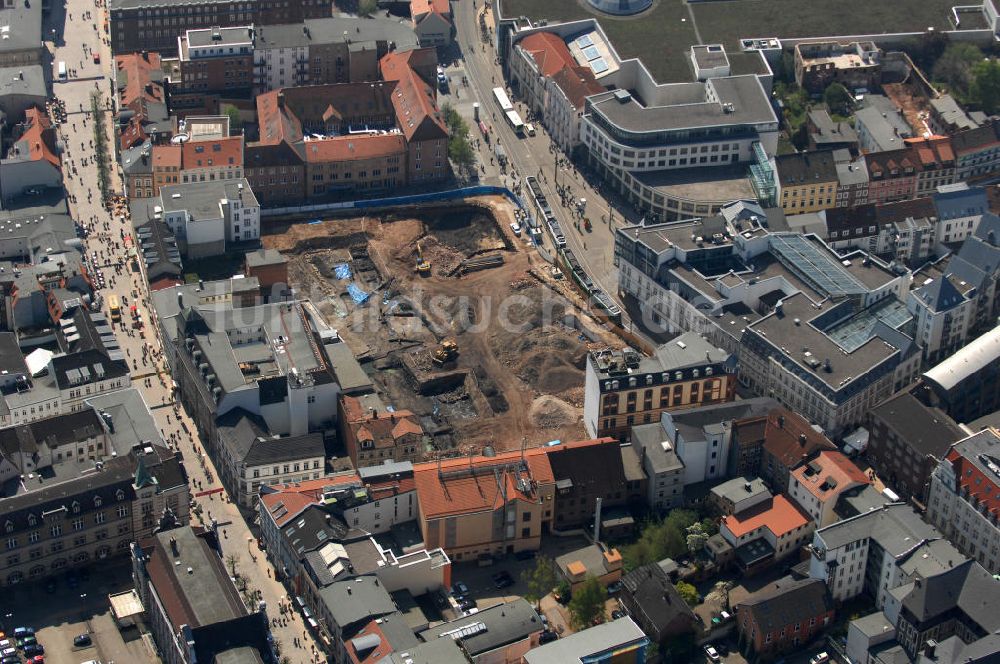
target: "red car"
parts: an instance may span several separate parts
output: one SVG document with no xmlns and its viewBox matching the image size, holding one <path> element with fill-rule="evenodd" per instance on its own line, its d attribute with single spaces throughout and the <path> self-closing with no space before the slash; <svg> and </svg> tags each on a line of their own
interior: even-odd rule
<svg viewBox="0 0 1000 664">
<path fill-rule="evenodd" d="M 42 655 L 36 655 L 36 656 L 29 660 L 31 664 L 44 664 L 44 656 Z"/>
</svg>

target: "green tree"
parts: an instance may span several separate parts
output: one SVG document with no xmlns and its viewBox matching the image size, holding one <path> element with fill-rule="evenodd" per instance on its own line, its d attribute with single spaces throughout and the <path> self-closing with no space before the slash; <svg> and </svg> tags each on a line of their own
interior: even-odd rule
<svg viewBox="0 0 1000 664">
<path fill-rule="evenodd" d="M 475 163 L 475 155 L 469 137 L 469 129 L 467 123 L 451 105 L 446 103 L 441 108 L 443 118 L 446 126 L 449 130 L 448 151 L 450 160 L 463 169 L 469 170 Z"/>
<path fill-rule="evenodd" d="M 979 48 L 972 44 L 964 42 L 957 42 L 949 45 L 937 60 L 931 71 L 933 79 L 944 84 L 960 96 L 967 96 L 972 79 L 972 69 L 975 64 L 983 59 L 983 53 Z"/>
<path fill-rule="evenodd" d="M 555 591 L 559 596 L 562 600 L 565 603 L 572 593 L 572 588 L 570 583 L 564 578 L 559 581 L 556 587 Z"/>
<path fill-rule="evenodd" d="M 235 105 L 227 104 L 224 111 L 225 115 L 228 116 L 230 125 L 230 132 L 234 135 L 240 133 L 243 123 L 239 110 Z"/>
<path fill-rule="evenodd" d="M 700 522 L 696 522 L 686 529 L 686 543 L 688 551 L 692 557 L 696 556 L 704 547 L 709 537 L 704 531 Z"/>
<path fill-rule="evenodd" d="M 719 532 L 719 525 L 716 519 L 706 517 L 700 522 L 702 529 L 710 538 Z"/>
<path fill-rule="evenodd" d="M 675 586 L 682 599 L 690 606 L 696 606 L 701 600 L 696 588 L 691 584 L 680 580 Z"/>
<path fill-rule="evenodd" d="M 377 9 L 377 0 L 359 0 L 358 5 L 358 14 L 361 16 L 370 17 Z"/>
<path fill-rule="evenodd" d="M 236 569 L 239 565 L 239 561 L 236 555 L 231 554 L 226 557 L 226 562 L 230 570 L 230 576 L 236 577 Z"/>
<path fill-rule="evenodd" d="M 529 601 L 538 604 L 541 598 L 551 592 L 557 581 L 553 561 L 545 556 L 539 555 L 536 559 L 535 565 L 533 569 L 524 570 L 521 575 L 522 580 L 527 584 L 528 592 L 523 596 Z"/>
<path fill-rule="evenodd" d="M 594 575 L 588 575 L 579 588 L 573 593 L 572 598 L 568 606 L 573 626 L 576 630 L 585 629 L 599 619 L 603 619 L 605 612 L 605 605 L 607 598 L 607 590 Z"/>
<path fill-rule="evenodd" d="M 839 83 L 833 83 L 827 87 L 824 93 L 824 101 L 828 108 L 831 114 L 844 116 L 850 115 L 853 104 L 853 100 L 851 94 L 846 87 Z"/>
<path fill-rule="evenodd" d="M 972 73 L 972 83 L 970 89 L 970 98 L 980 105 L 982 111 L 991 115 L 997 112 L 1000 107 L 1000 61 L 993 59 L 979 61 L 974 67 Z"/>
</svg>

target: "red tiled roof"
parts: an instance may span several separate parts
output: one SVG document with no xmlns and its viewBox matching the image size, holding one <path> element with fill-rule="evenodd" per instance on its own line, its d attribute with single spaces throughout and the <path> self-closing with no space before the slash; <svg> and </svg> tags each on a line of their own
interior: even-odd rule
<svg viewBox="0 0 1000 664">
<path fill-rule="evenodd" d="M 201 140 L 191 140 L 184 142 L 182 150 L 182 169 L 189 169 L 230 165 L 243 166 L 243 136 L 231 136 L 224 138 Z"/>
<path fill-rule="evenodd" d="M 563 92 L 576 109 L 582 109 L 586 97 L 605 91 L 605 87 L 598 83 L 590 67 L 578 66 L 565 66 L 552 76 L 552 80 Z"/>
<path fill-rule="evenodd" d="M 385 135 L 373 135 L 345 136 L 307 141 L 302 145 L 306 162 L 346 161 L 361 160 L 394 155 L 400 155 L 405 153 L 405 144 L 402 134 L 387 134 Z"/>
<path fill-rule="evenodd" d="M 504 503 L 504 492 L 508 502 L 516 500 L 537 501 L 537 486 L 554 484 L 554 478 L 545 448 L 532 448 L 524 452 L 524 460 L 528 470 L 516 470 L 521 458 L 521 452 L 509 452 L 490 457 L 480 456 L 414 464 L 414 473 L 421 511 L 425 518 L 435 518 L 493 510 Z M 502 474 L 505 484 L 503 492 L 494 471 L 515 468 Z M 529 493 L 525 493 L 517 484 L 522 478 L 530 481 Z"/>
<path fill-rule="evenodd" d="M 61 161 L 54 148 L 55 137 L 49 117 L 42 111 L 34 106 L 25 110 L 27 128 L 20 140 L 28 144 L 29 154 L 30 159 L 34 161 L 45 160 L 57 168 L 61 168 Z"/>
<path fill-rule="evenodd" d="M 955 161 L 955 157 L 950 138 L 946 136 L 929 136 L 931 137 L 908 138 L 904 140 L 924 166 L 945 165 Z"/>
<path fill-rule="evenodd" d="M 436 104 L 436 94 L 434 88 L 427 84 L 415 71 L 410 61 L 414 51 L 396 52 L 387 53 L 379 62 L 380 72 L 385 81 L 396 81 L 396 88 L 392 91 L 391 100 L 396 113 L 397 124 L 403 132 L 408 141 L 428 140 L 447 137 L 448 133 Z"/>
<path fill-rule="evenodd" d="M 845 490 L 859 484 L 870 484 L 868 477 L 849 459 L 842 453 L 838 451 L 823 451 L 812 461 L 808 464 L 804 464 L 792 471 L 792 476 L 796 478 L 800 484 L 814 496 L 823 502 L 835 497 Z"/>
<path fill-rule="evenodd" d="M 141 100 L 153 102 L 165 102 L 165 97 L 162 85 L 151 80 L 151 73 L 161 69 L 161 62 L 160 55 L 154 51 L 145 54 L 135 53 L 120 55 L 115 57 L 118 74 L 118 81 L 126 81 L 120 93 L 121 105 L 138 111 L 135 104 Z"/>
<path fill-rule="evenodd" d="M 820 450 L 837 450 L 836 446 L 824 435 L 816 430 L 801 416 L 784 408 L 778 408 L 769 413 L 765 434 L 764 450 L 772 455 L 787 468 L 792 468 L 805 458 Z"/>
<path fill-rule="evenodd" d="M 764 503 L 761 507 L 736 515 L 723 516 L 722 522 L 734 537 L 738 538 L 763 526 L 769 529 L 778 538 L 810 522 L 810 518 L 795 505 L 782 495 L 778 494 L 768 503 Z"/>
<path fill-rule="evenodd" d="M 539 32 L 528 36 L 519 42 L 520 47 L 531 54 L 543 76 L 550 77 L 566 67 L 574 68 L 578 65 L 562 38 L 550 32 Z"/>
<path fill-rule="evenodd" d="M 154 145 L 151 152 L 152 162 L 154 167 L 176 167 L 179 171 L 182 163 L 182 148 L 178 145 Z"/>
<path fill-rule="evenodd" d="M 410 5 L 411 15 L 415 21 L 419 21 L 419 18 L 428 13 L 436 13 L 451 21 L 451 9 L 449 0 L 411 0 Z"/>
</svg>

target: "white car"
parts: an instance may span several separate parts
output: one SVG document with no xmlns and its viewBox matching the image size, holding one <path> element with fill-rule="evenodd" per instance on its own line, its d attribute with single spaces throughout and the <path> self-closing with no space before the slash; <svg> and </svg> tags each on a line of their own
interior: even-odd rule
<svg viewBox="0 0 1000 664">
<path fill-rule="evenodd" d="M 713 662 L 720 662 L 720 656 L 717 650 L 713 646 L 709 645 L 704 645 L 704 651 L 708 659 Z"/>
<path fill-rule="evenodd" d="M 810 664 L 823 664 L 829 662 L 830 658 L 827 652 L 824 651 L 819 653 L 810 659 Z"/>
<path fill-rule="evenodd" d="M 528 136 L 534 136 L 536 135 L 536 131 L 534 125 L 531 123 L 527 123 L 525 126 L 525 130 Z"/>
<path fill-rule="evenodd" d="M 520 225 L 516 222 L 511 222 L 510 227 L 513 232 L 517 237 L 521 237 L 521 229 Z"/>
</svg>

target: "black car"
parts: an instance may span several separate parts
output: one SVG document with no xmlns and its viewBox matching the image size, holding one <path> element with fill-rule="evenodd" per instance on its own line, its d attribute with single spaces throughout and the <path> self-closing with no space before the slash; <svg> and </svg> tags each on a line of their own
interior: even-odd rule
<svg viewBox="0 0 1000 664">
<path fill-rule="evenodd" d="M 459 607 L 462 611 L 467 611 L 472 608 L 476 607 L 476 602 L 471 598 L 467 597 L 463 597 L 458 603 Z"/>
<path fill-rule="evenodd" d="M 454 584 L 451 589 L 452 595 L 457 598 L 462 598 L 469 594 L 469 590 L 465 583 L 459 581 Z"/>
<path fill-rule="evenodd" d="M 621 618 L 625 616 L 625 612 L 620 609 L 616 609 L 612 611 L 611 616 L 613 620 L 616 620 Z"/>
<path fill-rule="evenodd" d="M 92 640 L 89 634 L 84 633 L 74 637 L 73 641 L 73 645 L 77 647 L 86 647 L 92 645 Z"/>
<path fill-rule="evenodd" d="M 43 655 L 44 653 L 44 648 L 41 644 L 37 644 L 28 645 L 23 649 L 24 655 L 28 656 Z"/>
<path fill-rule="evenodd" d="M 504 589 L 514 584 L 514 580 L 508 571 L 502 571 L 493 575 L 492 578 L 497 589 Z"/>
<path fill-rule="evenodd" d="M 554 632 L 546 630 L 542 632 L 539 638 L 539 644 L 545 644 L 557 640 L 559 635 Z"/>
</svg>

